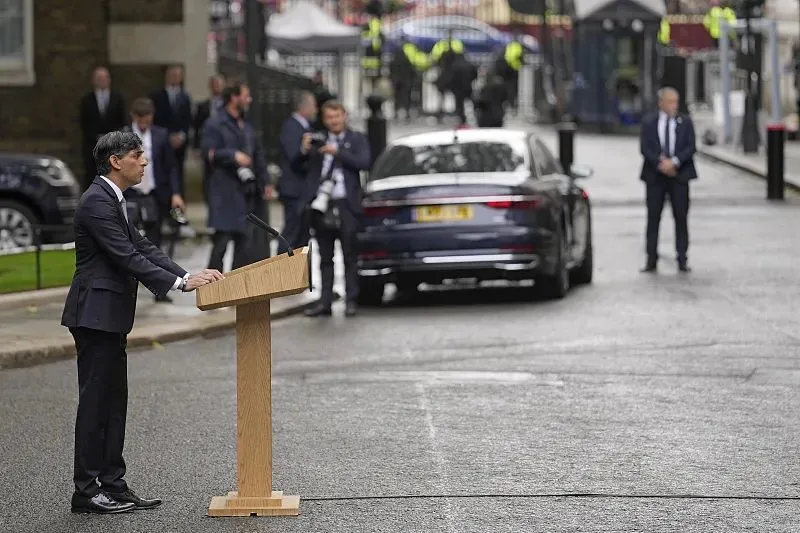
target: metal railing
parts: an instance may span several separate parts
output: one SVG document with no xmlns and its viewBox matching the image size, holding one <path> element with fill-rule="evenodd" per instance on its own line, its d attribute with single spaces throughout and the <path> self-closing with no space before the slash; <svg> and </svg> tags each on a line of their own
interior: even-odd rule
<svg viewBox="0 0 800 533">
<path fill-rule="evenodd" d="M 42 252 L 53 251 L 65 251 L 74 249 L 75 245 L 74 241 L 65 243 L 43 244 L 43 234 L 51 232 L 54 233 L 62 232 L 72 226 L 66 225 L 50 225 L 32 224 L 33 236 L 33 245 L 0 250 L 0 262 L 5 257 L 34 253 L 34 260 L 35 280 L 34 286 L 30 289 L 40 290 L 43 288 L 42 275 Z M 2 285 L 4 272 L 0 268 L 0 293 L 2 293 Z"/>
</svg>

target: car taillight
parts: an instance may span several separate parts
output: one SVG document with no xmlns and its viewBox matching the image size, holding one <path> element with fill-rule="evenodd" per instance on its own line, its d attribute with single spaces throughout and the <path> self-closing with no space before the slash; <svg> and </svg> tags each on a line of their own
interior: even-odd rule
<svg viewBox="0 0 800 533">
<path fill-rule="evenodd" d="M 534 199 L 517 201 L 507 200 L 490 201 L 486 203 L 487 207 L 498 209 L 529 209 L 538 207 L 541 203 L 541 201 L 538 197 Z"/>
<path fill-rule="evenodd" d="M 387 251 L 365 251 L 359 253 L 359 259 L 366 260 L 373 260 L 378 259 L 387 258 L 389 255 Z"/>
<path fill-rule="evenodd" d="M 375 206 L 371 207 L 364 207 L 364 216 L 369 217 L 376 217 L 374 218 L 391 216 L 396 213 L 397 209 L 393 207 L 385 206 Z"/>
</svg>

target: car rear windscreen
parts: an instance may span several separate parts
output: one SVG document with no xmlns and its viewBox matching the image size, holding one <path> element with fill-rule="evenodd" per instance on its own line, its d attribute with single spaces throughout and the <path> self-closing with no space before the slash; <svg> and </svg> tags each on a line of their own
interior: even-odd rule
<svg viewBox="0 0 800 533">
<path fill-rule="evenodd" d="M 459 142 L 448 144 L 409 146 L 397 145 L 391 147 L 380 157 L 371 173 L 370 179 L 374 180 L 398 176 L 455 173 L 513 172 L 525 170 L 526 150 L 524 142 L 520 140 L 512 143 L 487 141 Z"/>
</svg>

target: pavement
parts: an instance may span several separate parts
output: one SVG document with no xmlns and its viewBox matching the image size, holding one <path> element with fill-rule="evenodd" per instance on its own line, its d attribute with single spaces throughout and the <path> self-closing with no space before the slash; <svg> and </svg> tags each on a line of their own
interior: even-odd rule
<svg viewBox="0 0 800 533">
<path fill-rule="evenodd" d="M 0 369 L 33 365 L 76 356 L 73 341 L 67 329 L 60 326 L 60 318 L 68 287 L 64 287 L 4 295 L 0 295 Z M 195 336 L 215 335 L 235 325 L 235 311 L 231 309 L 202 312 L 194 307 L 195 296 L 191 294 L 171 294 L 175 301 L 173 305 L 155 303 L 149 292 L 140 287 L 135 326 L 128 339 L 128 346 L 132 349 L 147 347 L 160 347 L 163 343 L 181 340 Z M 207 209 L 205 204 L 188 204 L 186 211 L 190 229 L 176 249 L 174 259 L 188 271 L 195 272 L 206 267 L 210 249 L 207 237 L 213 232 L 207 226 Z M 272 318 L 279 318 L 301 312 L 316 300 L 316 295 L 303 294 L 274 301 Z M 419 124 L 391 123 L 388 128 L 389 139 L 429 130 L 433 122 Z M 270 201 L 267 219 L 273 227 L 280 229 L 283 221 L 282 207 L 279 201 Z M 335 289 L 338 294 L 343 294 L 342 268 L 338 254 Z M 319 281 L 319 258 L 315 250 L 313 263 L 317 273 L 312 279 Z M 230 267 L 231 256 L 229 251 L 226 267 Z M 277 243 L 272 242 L 273 254 L 277 249 Z"/>
<path fill-rule="evenodd" d="M 749 154 L 744 153 L 740 144 L 736 141 L 726 145 L 722 141 L 724 137 L 722 128 L 714 125 L 712 115 L 708 112 L 692 113 L 698 139 L 697 146 L 699 154 L 717 162 L 724 163 L 740 170 L 761 178 L 766 179 L 767 173 L 766 141 L 767 137 L 766 129 L 770 121 L 764 116 L 759 120 L 762 127 L 761 138 L 763 143 L 759 148 L 757 153 Z M 796 190 L 800 190 L 800 141 L 787 139 L 784 148 L 784 180 L 787 187 Z M 702 135 L 705 130 L 710 130 L 716 133 L 718 143 L 714 145 L 705 145 L 702 141 Z M 734 136 L 738 140 L 738 134 Z"/>
<path fill-rule="evenodd" d="M 575 141 L 578 162 L 594 166 L 597 174 L 585 182 L 593 203 L 596 281 L 555 302 L 537 301 L 521 288 L 426 292 L 412 298 L 390 297 L 381 308 L 365 308 L 356 319 L 345 319 L 338 303 L 331 319 L 286 318 L 273 324 L 273 488 L 302 496 L 300 517 L 219 519 L 205 517 L 211 497 L 236 488 L 236 372 L 233 335 L 196 338 L 129 354 L 129 401 L 126 452 L 129 484 L 141 493 L 165 498 L 161 509 L 111 517 L 74 516 L 69 511 L 76 390 L 74 361 L 0 371 L 0 532 L 94 533 L 117 529 L 132 533 L 379 532 L 471 533 L 500 532 L 794 533 L 800 530 L 800 337 L 796 302 L 800 299 L 796 265 L 800 219 L 800 199 L 791 192 L 782 204 L 764 201 L 762 183 L 726 166 L 699 159 L 700 180 L 692 184 L 690 275 L 676 273 L 672 220 L 666 207 L 660 249 L 665 258 L 657 275 L 642 274 L 645 214 L 636 138 L 579 135 Z M 543 132 L 546 144 L 556 147 L 553 133 Z"/>
</svg>

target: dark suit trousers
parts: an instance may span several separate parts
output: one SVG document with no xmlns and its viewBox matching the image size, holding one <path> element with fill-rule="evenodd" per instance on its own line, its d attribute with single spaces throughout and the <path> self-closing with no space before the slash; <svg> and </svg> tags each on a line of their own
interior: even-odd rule
<svg viewBox="0 0 800 533">
<path fill-rule="evenodd" d="M 76 344 L 79 392 L 75 431 L 74 480 L 76 492 L 90 497 L 102 490 L 121 492 L 127 489 L 125 479 L 126 466 L 123 456 L 128 396 L 127 379 L 127 356 L 126 351 L 127 335 L 82 328 L 69 328 Z"/>
<path fill-rule="evenodd" d="M 320 303 L 324 306 L 330 308 L 333 299 L 334 265 L 335 241 L 339 240 L 341 244 L 345 272 L 346 298 L 348 302 L 355 302 L 358 297 L 359 284 L 358 277 L 358 255 L 357 242 L 358 220 L 349 208 L 346 200 L 336 200 L 340 210 L 341 226 L 339 230 L 325 230 L 315 231 L 315 237 L 318 243 L 321 263 L 321 277 L 322 285 Z"/>
<path fill-rule="evenodd" d="M 648 258 L 654 261 L 658 256 L 658 244 L 659 230 L 663 207 L 667 196 L 669 196 L 675 224 L 675 236 L 677 257 L 679 261 L 686 261 L 689 241 L 688 231 L 689 185 L 687 181 L 682 181 L 659 174 L 656 178 L 646 183 L 646 201 L 648 213 L 646 234 L 647 238 L 646 247 Z"/>
<path fill-rule="evenodd" d="M 309 229 L 308 220 L 303 211 L 303 206 L 299 198 L 281 197 L 281 201 L 283 208 L 284 222 L 282 230 L 282 234 L 293 249 L 307 245 L 309 241 Z M 283 245 L 279 244 L 279 253 L 286 253 Z"/>
<path fill-rule="evenodd" d="M 235 269 L 247 265 L 249 255 L 247 235 L 243 233 L 219 231 L 216 231 L 212 236 L 212 248 L 208 265 L 208 269 L 215 269 L 221 272 L 223 271 L 223 261 L 229 242 L 233 241 L 234 245 L 233 263 L 231 268 Z"/>
</svg>

